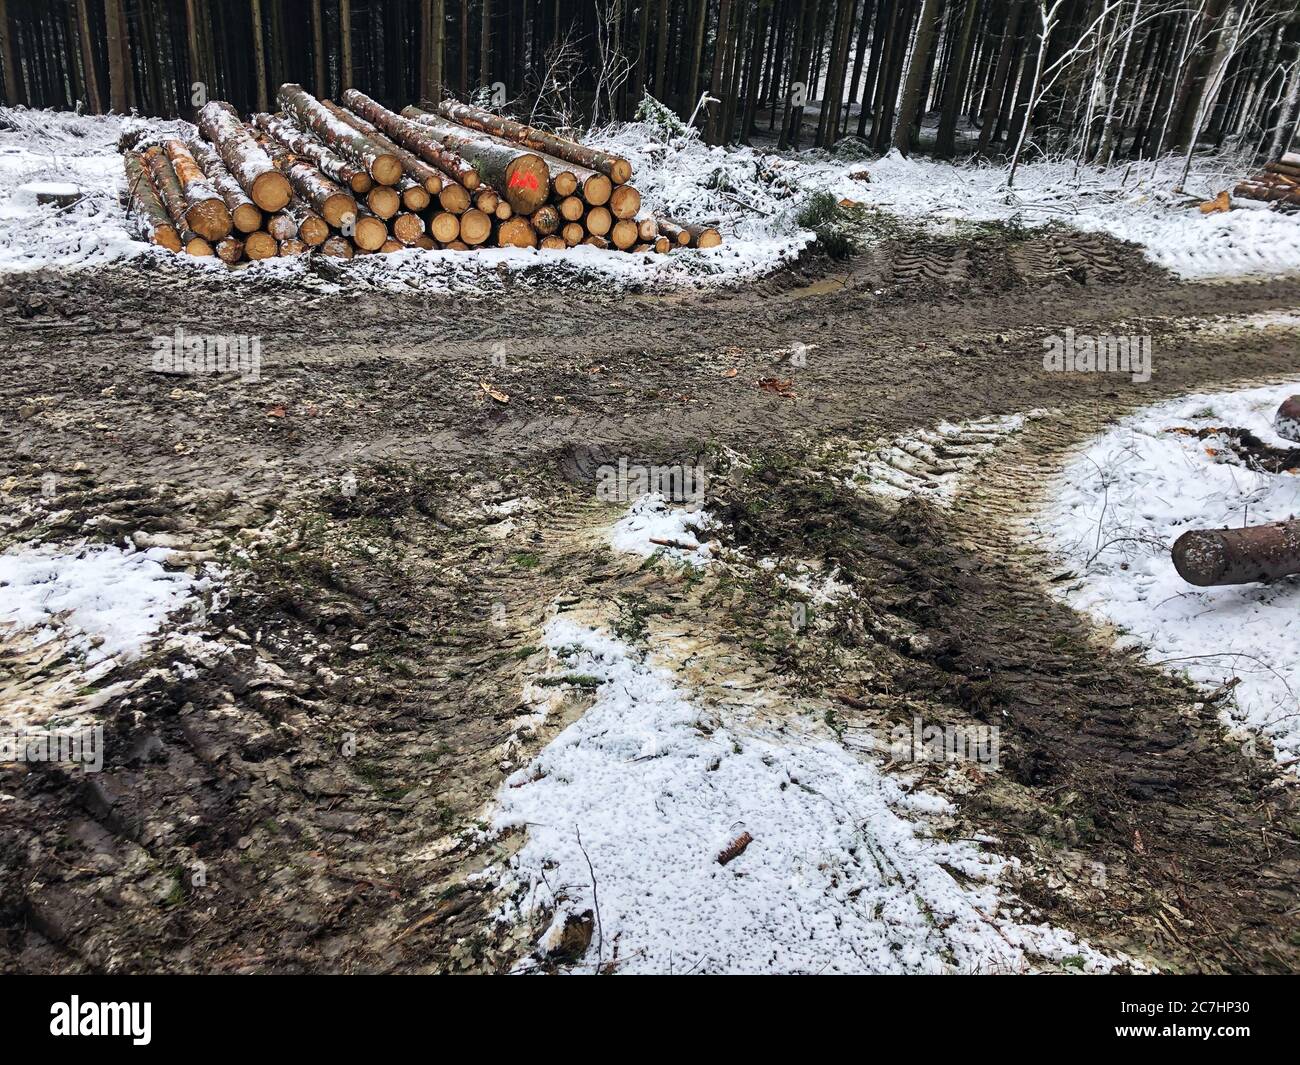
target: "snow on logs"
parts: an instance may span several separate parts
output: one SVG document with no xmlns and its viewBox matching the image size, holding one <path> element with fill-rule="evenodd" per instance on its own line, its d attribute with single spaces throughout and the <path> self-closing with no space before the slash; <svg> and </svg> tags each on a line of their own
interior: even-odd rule
<svg viewBox="0 0 1300 1065">
<path fill-rule="evenodd" d="M 289 201 L 292 192 L 288 181 L 277 169 L 230 105 L 222 101 L 209 101 L 199 112 L 199 127 L 228 169 L 255 204 L 262 210 L 268 212 L 280 211 Z"/>
<path fill-rule="evenodd" d="M 563 250 L 580 244 L 613 251 L 663 254 L 679 248 L 707 248 L 722 243 L 716 228 L 680 223 L 645 211 L 626 159 L 470 106 L 448 102 L 393 112 L 357 90 L 345 90 L 339 103 L 319 99 L 289 82 L 276 94 L 281 113 L 257 113 L 246 125 L 228 103 L 212 100 L 199 111 L 197 128 L 188 133 L 161 132 L 123 144 L 129 218 L 138 237 L 175 252 L 214 257 L 227 264 L 311 253 L 341 258 L 416 249 L 538 248 Z"/>
</svg>

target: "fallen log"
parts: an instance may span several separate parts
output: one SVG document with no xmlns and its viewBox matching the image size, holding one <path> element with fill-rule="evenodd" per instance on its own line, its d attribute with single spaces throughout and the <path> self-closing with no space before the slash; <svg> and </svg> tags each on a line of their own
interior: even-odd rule
<svg viewBox="0 0 1300 1065">
<path fill-rule="evenodd" d="M 128 219 L 132 222 L 136 232 L 141 238 L 173 252 L 180 252 L 182 245 L 180 236 L 151 184 L 141 155 L 132 151 L 123 156 L 127 185 Z"/>
<path fill-rule="evenodd" d="M 265 212 L 279 211 L 290 201 L 291 189 L 288 180 L 275 166 L 268 155 L 256 142 L 231 105 L 222 101 L 209 101 L 199 112 L 199 128 L 212 144 L 229 171 L 257 206 Z"/>
<path fill-rule="evenodd" d="M 691 242 L 691 235 L 684 227 L 668 219 L 660 217 L 657 222 L 659 234 L 665 237 L 671 242 L 683 247 L 688 247 Z"/>
<path fill-rule="evenodd" d="M 1172 560 L 1179 575 L 1187 582 L 1202 587 L 1231 585 L 1271 581 L 1300 572 L 1300 521 L 1293 520 L 1252 527 L 1188 531 L 1175 541 L 1171 551 Z"/>
<path fill-rule="evenodd" d="M 294 82 L 280 85 L 277 100 L 283 110 L 294 115 L 299 122 L 318 136 L 328 147 L 362 165 L 376 182 L 386 185 L 394 185 L 404 172 L 400 160 L 331 112 L 323 103 Z"/>
<path fill-rule="evenodd" d="M 244 241 L 234 237 L 227 237 L 218 243 L 215 250 L 218 258 L 230 265 L 237 263 L 243 258 L 244 250 Z"/>
<path fill-rule="evenodd" d="M 233 176 L 210 144 L 202 140 L 197 132 L 186 141 L 191 154 L 223 199 L 231 216 L 234 228 L 243 234 L 259 230 L 263 223 L 263 214 Z"/>
<path fill-rule="evenodd" d="M 495 115 L 473 105 L 445 100 L 436 106 L 430 105 L 424 110 L 436 112 L 454 122 L 492 134 L 608 176 L 614 184 L 620 185 L 630 180 L 632 169 L 630 163 L 622 157 L 580 144 L 572 140 L 542 131 L 514 120 Z"/>
<path fill-rule="evenodd" d="M 332 151 L 309 133 L 305 132 L 284 117 L 265 113 L 258 113 L 253 116 L 253 123 L 284 148 L 311 164 L 332 180 L 350 189 L 354 195 L 366 195 L 374 185 L 374 181 L 366 170 Z"/>
<path fill-rule="evenodd" d="M 412 106 L 403 110 L 403 116 L 417 121 L 418 125 L 428 130 L 445 147 L 473 163 L 481 178 L 507 200 L 516 214 L 529 215 L 549 199 L 551 188 L 549 166 L 539 154 L 510 143 L 447 121 Z"/>
<path fill-rule="evenodd" d="M 1293 395 L 1284 400 L 1275 415 L 1273 424 L 1275 432 L 1280 436 L 1289 441 L 1300 443 L 1300 395 Z"/>
<path fill-rule="evenodd" d="M 272 216 L 267 220 L 266 232 L 279 242 L 296 238 L 298 234 L 298 226 L 296 221 L 289 212 L 285 211 Z"/>
<path fill-rule="evenodd" d="M 481 180 L 471 163 L 453 151 L 448 149 L 430 133 L 421 129 L 418 124 L 389 110 L 356 89 L 346 89 L 342 95 L 342 103 L 353 113 L 363 118 L 449 177 L 458 184 L 471 191 L 478 188 Z"/>
<path fill-rule="evenodd" d="M 201 245 L 194 242 L 207 240 L 192 230 L 186 221 L 187 203 L 171 162 L 162 148 L 156 145 L 147 148 L 143 154 L 143 160 L 153 188 L 178 232 L 182 246 L 191 254 L 209 254 L 211 250 L 203 253 Z"/>
<path fill-rule="evenodd" d="M 380 148 L 394 155 L 402 165 L 405 177 L 423 189 L 428 195 L 435 195 L 440 191 L 443 183 L 441 175 L 436 169 L 405 148 L 390 139 L 375 125 L 363 118 L 329 101 L 321 101 L 335 116 L 366 136 Z"/>
<path fill-rule="evenodd" d="M 267 146 L 275 165 L 279 167 L 299 197 L 322 217 L 333 228 L 339 228 L 347 217 L 355 215 L 357 208 L 356 200 L 339 185 L 324 175 L 320 170 L 301 160 L 280 145 L 268 142 Z"/>
<path fill-rule="evenodd" d="M 165 141 L 163 147 L 179 183 L 186 205 L 185 222 L 191 230 L 209 241 L 220 241 L 230 234 L 233 223 L 230 211 L 221 195 L 205 175 L 193 155 L 182 141 L 173 138 Z"/>
</svg>

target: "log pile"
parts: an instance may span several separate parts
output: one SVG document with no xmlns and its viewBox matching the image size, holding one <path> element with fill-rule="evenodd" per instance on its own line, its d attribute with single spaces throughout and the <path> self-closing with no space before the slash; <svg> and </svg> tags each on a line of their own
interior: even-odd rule
<svg viewBox="0 0 1300 1065">
<path fill-rule="evenodd" d="M 1262 171 L 1239 183 L 1234 190 L 1235 196 L 1291 206 L 1300 206 L 1300 153 L 1288 152 L 1275 162 L 1267 163 Z"/>
<path fill-rule="evenodd" d="M 228 264 L 309 253 L 347 258 L 409 249 L 464 251 L 492 246 L 562 250 L 580 244 L 617 251 L 655 253 L 717 246 L 723 239 L 713 227 L 685 224 L 645 211 L 627 159 L 461 103 L 421 104 L 395 113 L 357 90 L 347 89 L 338 103 L 318 99 L 296 84 L 284 84 L 277 95 L 278 113 L 257 113 L 246 124 L 228 103 L 211 100 L 199 112 L 196 132 L 186 137 L 147 137 L 123 146 L 129 214 L 141 239 L 190 256 L 216 256 Z"/>
</svg>

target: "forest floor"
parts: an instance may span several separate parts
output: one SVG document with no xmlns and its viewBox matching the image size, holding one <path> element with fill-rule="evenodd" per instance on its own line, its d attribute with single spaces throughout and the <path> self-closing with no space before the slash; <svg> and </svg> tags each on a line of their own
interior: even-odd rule
<svg viewBox="0 0 1300 1065">
<path fill-rule="evenodd" d="M 91 719 L 105 726 L 103 772 L 41 761 L 0 764 L 0 968 L 10 972 L 491 971 L 579 966 L 634 971 L 1298 970 L 1300 841 L 1294 780 L 1227 736 L 1212 697 L 1124 649 L 1052 593 L 1058 567 L 1025 540 L 1022 527 L 1073 450 L 1133 410 L 1194 391 L 1257 384 L 1295 373 L 1296 324 L 1245 326 L 1300 307 L 1300 280 L 1199 284 L 1178 281 L 1106 235 L 988 225 L 958 238 L 901 233 L 843 264 L 816 257 L 741 289 L 630 295 L 506 283 L 485 295 L 307 291 L 274 277 L 233 290 L 216 275 L 136 265 L 14 276 L 0 307 L 6 386 L 0 398 L 0 546 L 20 554 L 41 542 L 52 576 L 101 543 L 127 549 L 131 582 L 99 555 L 118 615 L 96 622 L 77 600 L 10 629 L 0 643 L 0 685 L 8 714 L 27 725 Z M 602 498 L 596 484 L 617 465 L 704 468 L 703 511 L 660 515 L 658 544 L 625 535 L 629 500 Z M 852 475 L 879 442 L 949 425 L 944 499 L 864 489 Z M 1156 372 L 1144 383 L 1124 375 L 1044 372 L 1044 337 L 1076 333 L 1150 335 Z M 260 339 L 260 372 L 173 376 L 155 371 L 153 349 L 176 328 Z M 1000 765 L 887 757 L 871 739 L 914 724 L 1000 729 Z M 181 582 L 189 604 L 112 659 L 104 631 L 155 602 L 133 582 L 151 560 Z"/>
</svg>

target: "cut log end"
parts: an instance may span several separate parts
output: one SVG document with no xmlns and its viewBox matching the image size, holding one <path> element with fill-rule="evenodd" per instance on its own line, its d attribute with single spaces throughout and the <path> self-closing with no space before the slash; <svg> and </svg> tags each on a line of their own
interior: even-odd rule
<svg viewBox="0 0 1300 1065">
<path fill-rule="evenodd" d="M 530 215 L 549 199 L 551 190 L 549 167 L 541 157 L 531 153 L 525 153 L 517 156 L 505 167 L 506 187 L 502 192 L 517 215 Z"/>
<path fill-rule="evenodd" d="M 248 192 L 255 204 L 265 212 L 274 213 L 284 208 L 289 202 L 292 192 L 288 179 L 277 171 L 266 171 L 254 179 Z"/>
<path fill-rule="evenodd" d="M 232 214 L 232 220 L 235 229 L 242 233 L 253 233 L 262 227 L 264 215 L 253 203 L 245 203 L 237 206 Z"/>
<path fill-rule="evenodd" d="M 469 209 L 460 218 L 460 229 L 459 238 L 471 247 L 484 243 L 491 234 L 492 222 L 490 216 L 477 209 Z"/>
<path fill-rule="evenodd" d="M 498 235 L 498 246 L 505 247 L 536 248 L 538 241 L 537 235 L 528 218 L 518 215 L 499 224 Z"/>
<path fill-rule="evenodd" d="M 366 198 L 367 206 L 380 218 L 387 219 L 396 215 L 401 206 L 401 196 L 395 189 L 388 185 L 377 185 L 371 189 Z"/>
<path fill-rule="evenodd" d="M 321 246 L 321 252 L 328 256 L 349 259 L 353 257 L 355 253 L 351 242 L 344 237 L 335 235 L 327 239 Z"/>
<path fill-rule="evenodd" d="M 321 212 L 324 219 L 333 229 L 341 228 L 347 218 L 355 216 L 357 207 L 355 200 L 349 195 L 342 193 L 336 193 L 327 197 L 321 205 Z"/>
<path fill-rule="evenodd" d="M 471 200 L 470 193 L 464 185 L 448 183 L 444 185 L 439 195 L 439 203 L 443 210 L 456 215 L 461 214 L 470 208 Z"/>
<path fill-rule="evenodd" d="M 196 257 L 212 257 L 215 253 L 213 247 L 208 241 L 198 236 L 192 236 L 185 244 L 184 249 L 186 254 Z"/>
<path fill-rule="evenodd" d="M 591 206 L 604 206 L 610 202 L 613 190 L 613 184 L 609 177 L 603 174 L 598 173 L 590 176 L 582 183 L 582 197 Z"/>
<path fill-rule="evenodd" d="M 429 224 L 429 230 L 433 238 L 444 245 L 459 238 L 461 219 L 454 213 L 443 211 L 434 215 Z"/>
<path fill-rule="evenodd" d="M 247 258 L 253 261 L 271 258 L 277 256 L 279 252 L 279 245 L 275 238 L 265 231 L 258 231 L 247 236 L 244 243 L 244 251 Z"/>
<path fill-rule="evenodd" d="M 634 186 L 623 184 L 613 189 L 609 201 L 609 208 L 614 216 L 619 219 L 633 219 L 641 209 L 642 201 L 639 191 Z"/>
<path fill-rule="evenodd" d="M 376 182 L 382 185 L 394 185 L 400 180 L 404 172 L 400 159 L 394 155 L 386 153 L 377 156 L 368 169 L 371 176 Z"/>
<path fill-rule="evenodd" d="M 368 215 L 356 218 L 354 231 L 352 238 L 358 249 L 366 251 L 377 251 L 389 237 L 388 229 L 384 222 L 377 218 Z"/>
</svg>

